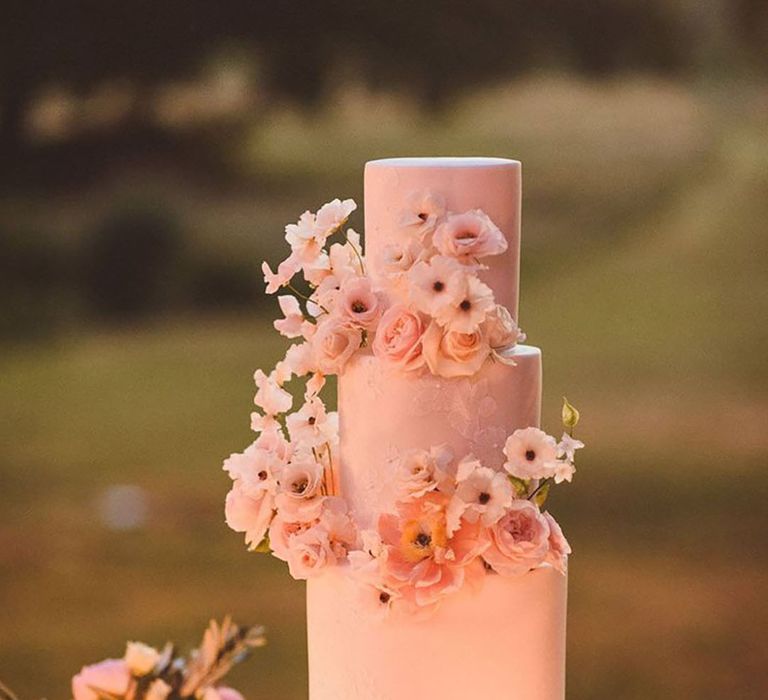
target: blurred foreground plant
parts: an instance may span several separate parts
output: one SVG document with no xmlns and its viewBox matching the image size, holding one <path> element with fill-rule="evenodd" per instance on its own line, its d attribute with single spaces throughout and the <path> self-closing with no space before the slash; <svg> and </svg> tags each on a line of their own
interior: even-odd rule
<svg viewBox="0 0 768 700">
<path fill-rule="evenodd" d="M 205 632 L 200 646 L 185 656 L 178 655 L 173 644 L 167 643 L 162 651 L 140 642 L 128 642 L 123 659 L 110 659 L 84 667 L 72 680 L 72 693 L 75 700 L 244 700 L 238 691 L 220 684 L 225 675 L 238 663 L 247 658 L 252 649 L 263 646 L 266 642 L 263 628 L 256 626 L 238 626 L 227 616 L 221 623 L 212 620 Z M 20 700 L 14 693 L 0 682 L 0 700 Z"/>
</svg>

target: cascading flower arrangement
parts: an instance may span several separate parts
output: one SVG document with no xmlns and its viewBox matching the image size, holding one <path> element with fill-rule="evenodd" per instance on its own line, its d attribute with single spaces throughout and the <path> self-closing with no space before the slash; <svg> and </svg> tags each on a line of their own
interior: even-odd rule
<svg viewBox="0 0 768 700">
<path fill-rule="evenodd" d="M 484 465 L 472 455 L 454 455 L 445 445 L 403 454 L 394 466 L 399 495 L 393 512 L 381 514 L 376 530 L 359 531 L 337 486 L 338 415 L 328 411 L 320 395 L 328 375 L 341 374 L 356 352 L 372 352 L 383 364 L 399 371 L 417 374 L 428 372 L 447 379 L 474 376 L 487 361 L 515 365 L 511 350 L 525 337 L 507 309 L 495 301 L 493 290 L 480 280 L 484 258 L 504 253 L 508 244 L 502 232 L 482 210 L 451 213 L 437 194 L 419 191 L 408 200 L 399 220 L 406 242 L 387 245 L 376 265 L 376 276 L 370 275 L 357 232 L 345 226 L 356 206 L 355 201 L 334 199 L 314 213 L 307 211 L 284 231 L 291 253 L 274 271 L 265 261 L 262 268 L 268 294 L 288 290 L 277 298 L 283 317 L 273 322 L 277 332 L 295 341 L 270 373 L 255 371 L 256 392 L 250 426 L 258 436 L 244 452 L 231 455 L 223 464 L 233 482 L 225 506 L 227 525 L 244 535 L 249 549 L 269 553 L 287 562 L 292 577 L 303 580 L 337 564 L 368 587 L 377 605 L 429 609 L 466 582 L 491 571 L 504 576 L 519 575 L 546 563 L 564 572 L 570 548 L 554 518 L 540 509 L 552 484 L 573 479 L 575 451 L 584 445 L 572 436 L 579 414 L 566 400 L 563 408 L 566 431 L 560 441 L 533 427 L 516 431 L 505 440 L 503 472 Z M 304 380 L 303 403 L 296 411 L 286 385 L 294 379 Z"/>
</svg>

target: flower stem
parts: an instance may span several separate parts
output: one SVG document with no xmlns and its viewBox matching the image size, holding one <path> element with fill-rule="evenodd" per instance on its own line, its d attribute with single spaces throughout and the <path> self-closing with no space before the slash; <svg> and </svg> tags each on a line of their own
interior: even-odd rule
<svg viewBox="0 0 768 700">
<path fill-rule="evenodd" d="M 346 234 L 346 240 L 355 253 L 360 263 L 361 267 L 361 271 L 364 276 L 366 272 L 364 260 L 361 253 L 358 249 L 352 242 L 349 238 L 348 234 Z"/>
<path fill-rule="evenodd" d="M 547 477 L 541 481 L 531 494 L 527 498 L 528 501 L 532 500 L 536 495 L 548 482 L 552 482 L 552 477 Z"/>
</svg>

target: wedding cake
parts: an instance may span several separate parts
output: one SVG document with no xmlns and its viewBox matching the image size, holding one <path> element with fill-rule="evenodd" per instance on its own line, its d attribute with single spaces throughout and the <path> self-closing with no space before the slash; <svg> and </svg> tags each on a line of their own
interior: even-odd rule
<svg viewBox="0 0 768 700">
<path fill-rule="evenodd" d="M 244 452 L 231 455 L 224 465 L 233 482 L 226 501 L 227 524 L 244 535 L 249 548 L 283 558 L 295 578 L 306 579 L 310 700 L 413 700 L 417 699 L 556 700 L 564 698 L 565 638 L 568 542 L 543 504 L 552 485 L 572 480 L 575 451 L 584 445 L 572 436 L 579 414 L 567 401 L 562 412 L 566 430 L 559 440 L 540 430 L 541 352 L 526 344 L 518 325 L 521 163 L 499 158 L 403 158 L 371 161 L 365 167 L 365 248 L 347 221 L 357 205 L 351 200 L 334 200 L 285 227 L 290 253 L 274 271 L 265 263 L 263 269 L 268 292 L 288 291 L 277 298 L 284 317 L 273 323 L 281 334 L 296 341 L 269 374 L 257 369 L 255 404 L 251 424 L 258 437 Z M 338 413 L 327 410 L 322 398 L 327 375 L 337 375 Z M 286 386 L 296 380 L 304 385 L 298 408 Z"/>
</svg>

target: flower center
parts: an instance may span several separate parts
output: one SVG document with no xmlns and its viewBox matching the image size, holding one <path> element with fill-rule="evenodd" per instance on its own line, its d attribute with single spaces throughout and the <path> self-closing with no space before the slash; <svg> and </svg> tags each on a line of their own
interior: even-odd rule
<svg viewBox="0 0 768 700">
<path fill-rule="evenodd" d="M 534 450 L 530 449 L 528 449 L 525 453 L 525 457 L 527 461 L 534 461 L 536 457 L 536 454 Z"/>
<path fill-rule="evenodd" d="M 459 305 L 461 310 L 466 312 L 470 310 L 472 306 L 472 302 L 468 299 L 464 299 Z"/>
<path fill-rule="evenodd" d="M 306 490 L 308 486 L 308 479 L 304 479 L 296 481 L 292 484 L 292 491 L 297 494 L 303 494 Z"/>
<path fill-rule="evenodd" d="M 478 496 L 478 501 L 481 505 L 485 505 L 490 501 L 491 497 L 490 493 L 485 492 L 481 492 Z"/>
<path fill-rule="evenodd" d="M 420 212 L 418 215 L 418 218 L 422 221 L 426 221 L 428 218 L 428 214 L 424 212 Z"/>
<path fill-rule="evenodd" d="M 384 604 L 388 603 L 391 598 L 390 594 L 384 591 L 382 591 L 379 596 L 379 601 L 383 604 Z"/>
<path fill-rule="evenodd" d="M 358 300 L 351 303 L 351 308 L 354 313 L 362 313 L 367 311 L 367 306 L 361 301 Z"/>
<path fill-rule="evenodd" d="M 438 293 L 443 291 L 445 287 L 445 286 L 443 282 L 439 280 L 438 280 L 434 282 L 433 286 L 433 290 Z"/>
<path fill-rule="evenodd" d="M 474 232 L 470 231 L 464 231 L 460 233 L 455 237 L 459 240 L 465 240 L 474 239 L 476 236 Z"/>
<path fill-rule="evenodd" d="M 427 548 L 431 543 L 432 539 L 430 535 L 426 533 L 420 532 L 414 540 L 414 544 L 415 544 L 419 547 L 423 548 Z"/>
<path fill-rule="evenodd" d="M 259 480 L 263 481 L 267 479 L 268 473 L 264 470 L 260 470 L 262 471 L 258 472 L 258 476 Z"/>
<path fill-rule="evenodd" d="M 315 425 L 316 421 L 316 417 L 312 416 L 311 415 L 308 419 L 308 424 L 312 426 L 313 425 Z"/>
</svg>

